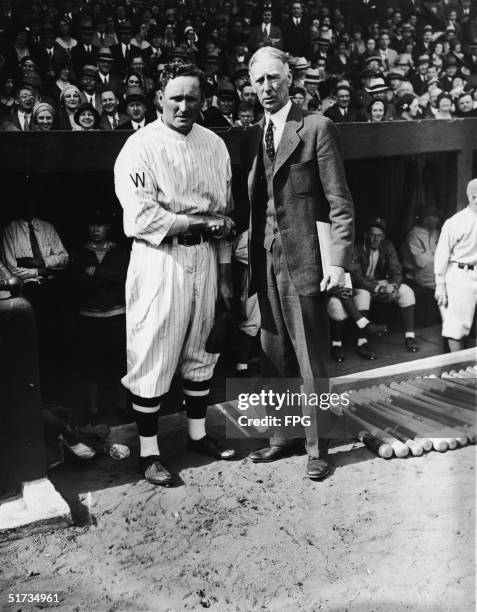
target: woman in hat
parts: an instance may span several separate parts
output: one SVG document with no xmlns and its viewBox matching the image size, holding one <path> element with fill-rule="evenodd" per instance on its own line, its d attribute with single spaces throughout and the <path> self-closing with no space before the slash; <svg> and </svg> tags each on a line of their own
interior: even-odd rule
<svg viewBox="0 0 477 612">
<path fill-rule="evenodd" d="M 53 128 L 55 117 L 55 109 L 49 104 L 45 102 L 39 102 L 33 107 L 32 118 L 32 124 L 31 131 L 49 131 Z"/>
<path fill-rule="evenodd" d="M 453 109 L 454 109 L 452 97 L 448 92 L 442 92 L 437 99 L 437 111 L 435 114 L 435 119 L 454 119 L 454 114 Z"/>
<path fill-rule="evenodd" d="M 100 118 L 99 114 L 92 104 L 88 103 L 82 103 L 78 108 L 74 115 L 74 120 L 76 124 L 76 127 L 72 128 L 76 131 L 90 131 L 99 130 Z"/>
<path fill-rule="evenodd" d="M 442 41 L 436 40 L 431 48 L 432 49 L 431 58 L 431 63 L 440 69 L 443 66 L 444 48 Z"/>
<path fill-rule="evenodd" d="M 60 130 L 69 130 L 78 129 L 74 119 L 74 115 L 81 103 L 80 92 L 78 88 L 74 85 L 67 85 L 60 94 L 60 107 L 61 107 L 58 118 L 58 126 Z"/>
<path fill-rule="evenodd" d="M 65 18 L 61 18 L 58 23 L 58 27 L 59 35 L 54 41 L 69 53 L 78 43 L 76 39 L 71 36 L 70 31 L 70 22 Z"/>
<path fill-rule="evenodd" d="M 105 377 L 115 381 L 119 391 L 121 377 L 126 371 L 125 304 L 125 283 L 129 256 L 108 238 L 111 228 L 111 217 L 101 210 L 96 210 L 89 214 L 87 221 L 88 241 L 72 256 L 71 278 L 79 314 L 80 348 L 80 366 L 87 394 L 87 420 L 93 425 L 98 419 L 98 383 Z"/>
<path fill-rule="evenodd" d="M 413 94 L 409 93 L 402 96 L 398 101 L 396 106 L 398 115 L 397 120 L 411 121 L 417 119 L 420 112 L 420 108 L 418 98 Z"/>
<path fill-rule="evenodd" d="M 368 122 L 379 122 L 386 121 L 386 117 L 387 105 L 385 101 L 381 99 L 374 99 L 368 106 L 366 111 L 368 118 Z"/>
</svg>

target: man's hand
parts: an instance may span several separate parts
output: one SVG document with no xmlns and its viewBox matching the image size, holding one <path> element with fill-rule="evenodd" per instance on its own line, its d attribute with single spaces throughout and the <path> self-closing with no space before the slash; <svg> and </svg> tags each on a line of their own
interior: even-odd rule
<svg viewBox="0 0 477 612">
<path fill-rule="evenodd" d="M 226 216 L 221 219 L 222 223 L 219 225 L 211 225 L 209 228 L 209 232 L 214 238 L 219 239 L 228 236 L 235 226 L 235 222 L 231 219 Z"/>
<path fill-rule="evenodd" d="M 232 267 L 230 263 L 224 264 L 218 264 L 218 291 L 221 298 L 226 308 L 230 310 L 232 306 L 233 293 L 232 274 Z"/>
<path fill-rule="evenodd" d="M 335 291 L 345 286 L 345 275 L 344 268 L 337 266 L 329 266 L 329 269 L 327 273 L 323 278 L 320 285 L 320 289 L 323 293 L 324 291 L 330 292 Z"/>
<path fill-rule="evenodd" d="M 435 294 L 435 298 L 439 307 L 443 307 L 446 308 L 448 304 L 448 298 L 445 284 L 438 284 L 436 285 Z"/>
<path fill-rule="evenodd" d="M 94 276 L 95 270 L 95 266 L 88 266 L 90 267 L 86 267 L 85 272 L 88 276 Z"/>
<path fill-rule="evenodd" d="M 17 266 L 29 269 L 40 268 L 45 268 L 45 264 L 44 260 L 40 258 L 30 257 L 17 258 Z"/>
<path fill-rule="evenodd" d="M 188 215 L 189 223 L 189 227 L 188 231 L 192 233 L 204 232 L 209 231 L 211 227 L 218 228 L 222 226 L 224 217 L 217 215 Z"/>
</svg>

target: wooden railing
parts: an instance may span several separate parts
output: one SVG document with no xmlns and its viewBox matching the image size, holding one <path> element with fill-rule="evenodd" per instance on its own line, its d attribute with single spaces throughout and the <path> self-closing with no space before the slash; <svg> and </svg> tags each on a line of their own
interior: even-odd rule
<svg viewBox="0 0 477 612">
<path fill-rule="evenodd" d="M 376 159 L 434 153 L 455 153 L 446 178 L 452 185 L 453 202 L 449 203 L 449 209 L 457 209 L 464 205 L 466 183 L 472 178 L 474 153 L 477 149 L 477 119 L 457 119 L 449 121 L 429 120 L 406 122 L 391 122 L 376 124 L 359 123 L 338 125 L 345 160 Z M 8 132 L 0 133 L 0 170 L 2 174 L 23 172 L 27 173 L 72 172 L 82 173 L 112 170 L 117 155 L 130 132 L 85 132 L 30 132 L 26 133 Z M 233 164 L 237 164 L 241 129 L 233 128 L 229 130 L 217 130 L 228 146 Z"/>
</svg>

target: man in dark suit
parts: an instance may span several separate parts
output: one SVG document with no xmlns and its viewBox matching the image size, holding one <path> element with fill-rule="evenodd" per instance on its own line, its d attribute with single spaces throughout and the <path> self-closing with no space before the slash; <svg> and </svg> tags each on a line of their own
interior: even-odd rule
<svg viewBox="0 0 477 612">
<path fill-rule="evenodd" d="M 76 46 L 71 51 L 71 60 L 77 77 L 81 72 L 82 68 L 86 65 L 95 65 L 98 54 L 98 49 L 92 45 L 92 39 L 95 31 L 91 25 L 86 24 L 82 26 L 80 33 L 80 40 Z"/>
<path fill-rule="evenodd" d="M 255 50 L 264 46 L 272 46 L 283 50 L 283 39 L 281 29 L 272 23 L 272 11 L 269 9 L 264 9 L 262 17 L 262 23 L 252 28 L 248 43 L 251 50 Z"/>
<path fill-rule="evenodd" d="M 40 43 L 33 48 L 32 54 L 37 64 L 39 72 L 43 79 L 50 81 L 54 80 L 57 73 L 62 67 L 70 64 L 71 62 L 67 52 L 59 45 L 55 41 L 55 29 L 51 26 L 45 25 L 42 30 Z"/>
<path fill-rule="evenodd" d="M 118 75 L 111 74 L 112 67 L 114 63 L 114 58 L 109 48 L 104 47 L 99 49 L 99 53 L 96 64 L 98 69 L 99 87 L 101 91 L 112 90 L 118 97 L 123 93 L 124 89 L 122 81 Z"/>
<path fill-rule="evenodd" d="M 130 121 L 130 117 L 126 114 L 118 112 L 119 99 L 114 91 L 105 89 L 101 94 L 101 99 L 102 111 L 99 129 L 106 131 L 110 131 L 119 128 L 126 123 Z"/>
<path fill-rule="evenodd" d="M 291 7 L 291 16 L 285 20 L 282 26 L 282 30 L 284 42 L 284 50 L 296 57 L 302 57 L 306 55 L 309 35 L 309 28 L 308 24 L 303 17 L 303 7 L 300 1 L 295 1 Z"/>
<path fill-rule="evenodd" d="M 110 49 L 115 62 L 113 72 L 121 77 L 125 76 L 132 54 L 142 54 L 141 49 L 135 45 L 131 44 L 132 34 L 132 28 L 130 22 L 124 22 L 118 26 L 117 32 L 119 41 L 119 43 L 111 46 Z"/>
<path fill-rule="evenodd" d="M 129 120 L 117 126 L 115 129 L 122 130 L 139 130 L 155 119 L 146 116 L 147 107 L 146 102 L 146 97 L 140 88 L 129 88 L 125 94 L 126 112 L 129 117 Z"/>
<path fill-rule="evenodd" d="M 329 334 L 325 291 L 339 291 L 344 285 L 344 270 L 351 265 L 354 225 L 353 203 L 348 189 L 335 125 L 327 118 L 303 111 L 291 103 L 288 93 L 292 78 L 286 55 L 279 50 L 267 47 L 256 51 L 250 62 L 251 81 L 265 112 L 263 120 L 245 130 L 241 151 L 242 176 L 247 185 L 243 184 L 236 219 L 238 227 L 248 204 L 250 208 L 250 293 L 258 292 L 262 323 L 262 374 L 280 385 L 280 379 L 327 380 L 328 342 Z M 310 426 L 305 427 L 308 458 L 307 477 L 319 480 L 328 474 L 326 430 L 323 423 L 329 418 L 328 412 L 302 404 L 303 415 L 310 418 Z M 290 453 L 290 442 L 284 429 L 275 430 L 268 446 L 250 454 L 253 462 L 270 462 Z M 330 222 L 330 265 L 323 271 L 317 232 L 317 221 Z"/>
<path fill-rule="evenodd" d="M 333 93 L 336 98 L 337 102 L 325 111 L 325 116 L 333 120 L 334 123 L 357 122 L 363 120 L 358 110 L 350 104 L 351 100 L 352 90 L 346 85 L 338 85 L 335 89 Z"/>
</svg>

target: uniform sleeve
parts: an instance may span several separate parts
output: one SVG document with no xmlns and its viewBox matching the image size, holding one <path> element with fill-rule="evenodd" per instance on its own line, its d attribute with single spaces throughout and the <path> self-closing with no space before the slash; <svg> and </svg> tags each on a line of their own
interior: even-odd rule
<svg viewBox="0 0 477 612">
<path fill-rule="evenodd" d="M 451 251 L 453 247 L 449 221 L 445 221 L 439 238 L 434 257 L 434 271 L 436 279 L 436 284 L 443 283 L 445 282 L 445 276 L 450 258 Z"/>
<path fill-rule="evenodd" d="M 178 215 L 161 207 L 157 197 L 158 191 L 157 182 L 154 173 L 153 160 L 148 158 L 144 146 L 139 139 L 134 141 L 129 139 L 124 146 L 117 159 L 114 167 L 115 187 L 116 194 L 124 211 L 123 215 L 124 231 L 127 236 L 143 240 L 154 246 L 159 246 L 164 238 L 182 215 Z"/>
<path fill-rule="evenodd" d="M 416 232 L 410 232 L 408 236 L 407 246 L 412 256 L 413 264 L 414 267 L 421 269 L 434 261 L 434 255 L 431 251 L 427 249 L 423 241 Z"/>
<path fill-rule="evenodd" d="M 323 124 L 320 128 L 317 137 L 317 158 L 322 186 L 330 207 L 331 235 L 331 265 L 349 269 L 351 264 L 352 252 L 354 240 L 354 207 L 347 183 L 338 135 L 336 127 L 330 119 L 325 118 Z"/>
</svg>

